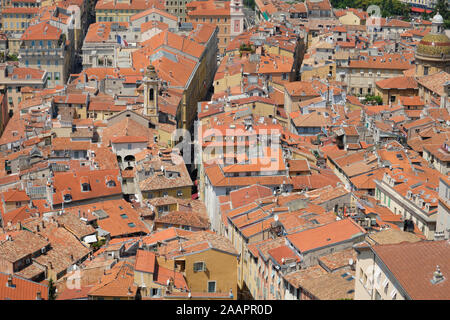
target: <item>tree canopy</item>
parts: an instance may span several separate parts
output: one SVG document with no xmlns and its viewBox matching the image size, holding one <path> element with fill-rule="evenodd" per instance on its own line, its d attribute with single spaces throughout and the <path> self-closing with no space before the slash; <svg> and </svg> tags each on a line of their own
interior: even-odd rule
<svg viewBox="0 0 450 320">
<path fill-rule="evenodd" d="M 410 12 L 410 6 L 397 0 L 331 0 L 331 3 L 334 8 L 340 8 L 344 9 L 348 7 L 349 8 L 354 8 L 366 10 L 371 5 L 376 5 L 380 7 L 382 17 L 400 16 L 405 18 L 409 18 Z"/>
</svg>

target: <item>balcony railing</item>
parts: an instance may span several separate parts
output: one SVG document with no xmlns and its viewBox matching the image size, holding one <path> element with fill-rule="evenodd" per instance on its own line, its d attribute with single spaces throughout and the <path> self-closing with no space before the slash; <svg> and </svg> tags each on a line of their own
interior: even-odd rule
<svg viewBox="0 0 450 320">
<path fill-rule="evenodd" d="M 64 48 L 62 45 L 62 47 L 56 48 L 20 48 L 19 53 L 22 56 L 54 56 L 58 56 L 62 57 Z"/>
</svg>

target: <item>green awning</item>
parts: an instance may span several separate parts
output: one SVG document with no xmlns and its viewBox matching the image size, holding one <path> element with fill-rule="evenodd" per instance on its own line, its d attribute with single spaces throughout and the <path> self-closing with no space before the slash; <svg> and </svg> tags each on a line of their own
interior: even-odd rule
<svg viewBox="0 0 450 320">
<path fill-rule="evenodd" d="M 269 19 L 269 18 L 266 12 L 263 12 L 263 16 L 267 22 Z"/>
</svg>

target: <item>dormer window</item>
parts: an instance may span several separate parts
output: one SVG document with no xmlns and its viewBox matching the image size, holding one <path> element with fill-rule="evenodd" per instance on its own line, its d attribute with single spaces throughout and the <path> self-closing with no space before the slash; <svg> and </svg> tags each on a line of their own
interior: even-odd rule
<svg viewBox="0 0 450 320">
<path fill-rule="evenodd" d="M 72 201 L 72 197 L 71 194 L 67 193 L 68 194 L 64 194 L 64 202 L 70 202 Z"/>
<path fill-rule="evenodd" d="M 91 191 L 91 188 L 89 183 L 82 183 L 82 191 L 84 192 Z"/>
<path fill-rule="evenodd" d="M 113 180 L 108 180 L 107 182 L 107 186 L 110 187 L 115 187 L 116 185 L 115 181 Z"/>
</svg>

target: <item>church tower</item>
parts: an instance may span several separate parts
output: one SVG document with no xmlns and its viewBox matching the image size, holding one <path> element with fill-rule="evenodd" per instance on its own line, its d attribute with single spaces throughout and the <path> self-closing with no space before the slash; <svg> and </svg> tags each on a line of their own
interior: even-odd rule
<svg viewBox="0 0 450 320">
<path fill-rule="evenodd" d="M 143 79 L 144 87 L 144 116 L 150 117 L 150 120 L 153 125 L 156 125 L 158 122 L 158 88 L 159 80 L 156 72 L 154 66 L 150 64 L 147 68 L 145 75 Z"/>
<path fill-rule="evenodd" d="M 234 40 L 233 39 L 244 31 L 244 19 L 243 4 L 242 0 L 231 0 L 230 5 L 230 13 L 231 21 L 230 40 Z"/>
<path fill-rule="evenodd" d="M 445 34 L 443 17 L 438 13 L 432 18 L 432 27 L 430 32 L 422 38 L 417 47 L 415 55 L 416 63 L 416 76 L 426 76 L 443 71 L 450 72 L 450 39 Z"/>
</svg>

